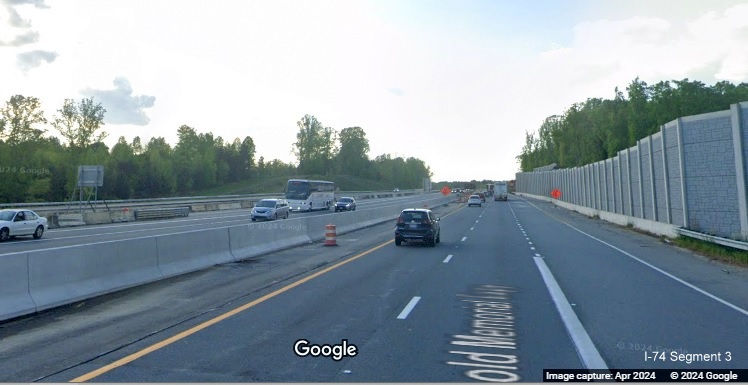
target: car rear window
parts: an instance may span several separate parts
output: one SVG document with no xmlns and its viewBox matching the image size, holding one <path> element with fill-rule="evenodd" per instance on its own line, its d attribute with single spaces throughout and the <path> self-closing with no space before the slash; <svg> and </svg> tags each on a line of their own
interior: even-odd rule
<svg viewBox="0 0 748 385">
<path fill-rule="evenodd" d="M 256 207 L 268 207 L 273 208 L 271 207 L 276 207 L 276 201 L 274 200 L 262 200 L 258 202 L 257 201 Z"/>
<path fill-rule="evenodd" d="M 405 222 L 416 222 L 418 223 L 426 221 L 428 218 L 428 214 L 425 212 L 411 211 L 413 212 L 403 212 L 401 215 L 401 219 Z"/>
</svg>

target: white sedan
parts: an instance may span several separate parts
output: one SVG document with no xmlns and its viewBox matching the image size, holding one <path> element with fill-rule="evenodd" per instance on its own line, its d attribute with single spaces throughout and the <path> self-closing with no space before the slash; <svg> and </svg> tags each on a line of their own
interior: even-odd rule
<svg viewBox="0 0 748 385">
<path fill-rule="evenodd" d="M 468 207 L 475 205 L 481 207 L 482 205 L 483 200 L 481 199 L 479 195 L 471 195 L 468 200 Z"/>
<path fill-rule="evenodd" d="M 19 236 L 30 235 L 37 239 L 41 238 L 43 234 L 48 228 L 48 222 L 46 218 L 38 215 L 34 212 L 30 210 L 10 209 L 0 210 L 0 242 L 6 241 L 12 237 Z"/>
</svg>

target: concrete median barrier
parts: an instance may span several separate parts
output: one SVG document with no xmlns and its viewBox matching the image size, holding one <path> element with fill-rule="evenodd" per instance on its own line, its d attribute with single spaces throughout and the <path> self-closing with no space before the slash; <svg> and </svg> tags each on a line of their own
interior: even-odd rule
<svg viewBox="0 0 748 385">
<path fill-rule="evenodd" d="M 112 217 L 109 211 L 101 211 L 99 212 L 87 212 L 83 213 L 83 220 L 86 225 L 105 224 L 112 223 Z"/>
<path fill-rule="evenodd" d="M 29 252 L 29 273 L 28 278 L 30 295 L 39 311 L 160 279 L 162 276 L 157 267 L 156 248 L 155 238 L 143 238 L 126 241 L 107 242 Z"/>
<path fill-rule="evenodd" d="M 234 261 L 230 248 L 229 228 L 207 229 L 182 233 L 156 236 L 157 242 L 158 265 L 164 277 L 169 277 L 195 271 L 215 265 Z"/>
<path fill-rule="evenodd" d="M 329 224 L 335 224 L 334 215 L 318 215 L 306 217 L 307 231 L 310 241 L 315 242 L 324 239 L 326 231 L 325 227 Z"/>
<path fill-rule="evenodd" d="M 2 267 L 0 270 L 0 298 L 0 320 L 4 320 L 26 314 L 32 313 L 36 311 L 36 306 L 29 292 L 28 253 L 17 253 L 15 254 L 7 254 L 2 256 Z"/>
<path fill-rule="evenodd" d="M 337 234 L 344 234 L 358 229 L 356 218 L 354 214 L 356 212 L 349 211 L 336 213 L 332 216 L 332 224 L 335 224 Z"/>
<path fill-rule="evenodd" d="M 296 246 L 309 243 L 310 239 L 308 233 L 307 218 L 293 218 L 295 219 L 258 222 L 245 225 L 230 227 L 229 232 L 231 248 L 231 252 L 236 260 L 245 259 Z"/>
<path fill-rule="evenodd" d="M 391 209 L 384 207 L 386 208 L 378 208 L 362 210 L 356 210 L 354 213 L 355 218 L 357 227 L 362 228 L 378 224 L 386 221 L 391 218 L 389 218 L 388 214 Z"/>
<path fill-rule="evenodd" d="M 279 250 L 301 245 L 310 243 L 311 241 L 308 231 L 309 226 L 307 217 L 276 221 L 275 222 L 278 226 L 278 228 L 274 230 L 274 237 L 275 243 Z"/>
<path fill-rule="evenodd" d="M 230 249 L 235 260 L 240 260 L 261 255 L 279 249 L 275 243 L 274 235 L 274 231 L 270 225 L 271 222 L 265 223 L 256 223 L 229 227 Z"/>
<path fill-rule="evenodd" d="M 84 226 L 86 224 L 83 219 L 83 214 L 59 214 L 57 218 L 57 222 L 60 227 Z"/>
</svg>

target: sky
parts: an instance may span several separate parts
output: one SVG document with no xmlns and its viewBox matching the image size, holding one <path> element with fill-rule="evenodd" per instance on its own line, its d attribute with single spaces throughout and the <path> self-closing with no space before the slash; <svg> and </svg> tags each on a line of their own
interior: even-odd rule
<svg viewBox="0 0 748 385">
<path fill-rule="evenodd" d="M 663 80 L 698 80 L 710 85 L 723 80 L 735 83 L 748 82 L 748 0 L 303 0 L 147 0 L 0 0 L 0 104 L 17 94 L 39 98 L 46 116 L 51 119 L 66 99 L 92 98 L 106 109 L 104 128 L 110 148 L 123 135 L 129 143 L 137 135 L 146 144 L 151 137 L 162 137 L 176 146 L 178 129 L 182 124 L 229 141 L 250 136 L 254 141 L 258 157 L 296 163 L 292 150 L 301 117 L 308 114 L 338 131 L 355 126 L 363 128 L 370 143 L 370 159 L 383 154 L 421 159 L 431 168 L 433 181 L 513 180 L 526 133 L 535 133 L 547 117 L 564 113 L 572 104 L 596 97 L 613 99 L 616 87 L 622 90 L 637 77 L 650 84 Z M 49 135 L 60 135 L 49 125 Z"/>
</svg>

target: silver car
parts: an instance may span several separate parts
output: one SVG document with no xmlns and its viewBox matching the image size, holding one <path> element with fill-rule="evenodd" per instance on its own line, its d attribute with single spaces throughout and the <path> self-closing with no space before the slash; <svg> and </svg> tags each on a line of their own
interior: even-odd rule
<svg viewBox="0 0 748 385">
<path fill-rule="evenodd" d="M 281 218 L 286 219 L 289 217 L 289 205 L 285 199 L 262 199 L 255 204 L 251 212 L 251 220 L 256 221 L 257 219 L 272 220 Z"/>
<path fill-rule="evenodd" d="M 48 222 L 46 218 L 38 215 L 34 212 L 30 210 L 5 209 L 0 211 L 0 242 L 6 241 L 12 237 L 19 236 L 26 236 L 30 235 L 37 239 L 41 238 L 48 227 Z"/>
</svg>

